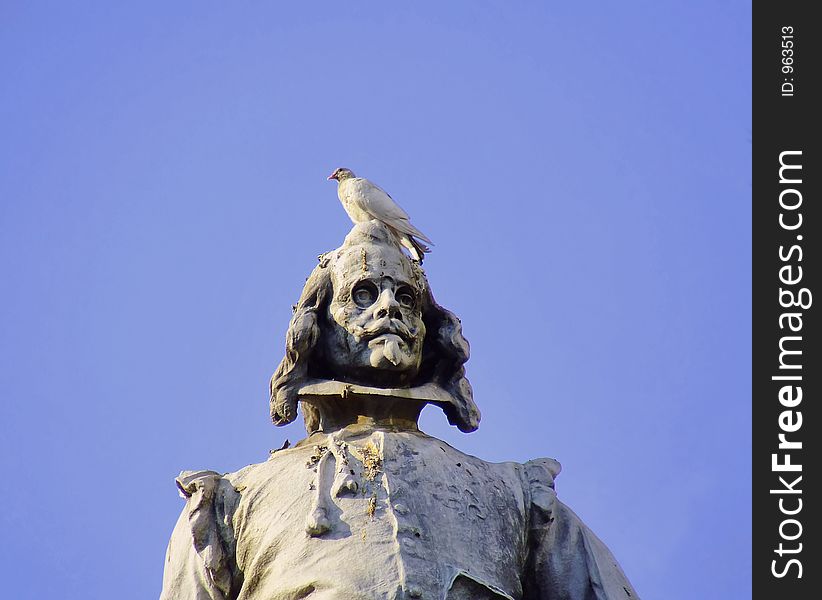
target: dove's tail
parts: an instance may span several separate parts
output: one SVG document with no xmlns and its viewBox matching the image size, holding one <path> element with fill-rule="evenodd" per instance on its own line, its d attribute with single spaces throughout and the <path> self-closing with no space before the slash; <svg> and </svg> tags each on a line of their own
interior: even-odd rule
<svg viewBox="0 0 822 600">
<path fill-rule="evenodd" d="M 411 235 L 395 230 L 393 230 L 397 240 L 410 254 L 413 260 L 421 264 L 422 264 L 424 258 L 424 254 L 430 252 L 430 248 Z"/>
<path fill-rule="evenodd" d="M 424 257 L 424 253 L 430 253 L 430 248 L 421 242 L 416 239 L 412 236 L 407 236 L 407 239 L 410 243 L 411 248 L 409 250 L 415 260 L 422 264 Z"/>
</svg>

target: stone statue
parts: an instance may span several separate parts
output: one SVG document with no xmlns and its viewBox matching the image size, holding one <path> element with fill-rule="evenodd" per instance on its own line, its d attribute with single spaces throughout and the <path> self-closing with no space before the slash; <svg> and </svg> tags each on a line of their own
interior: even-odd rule
<svg viewBox="0 0 822 600">
<path fill-rule="evenodd" d="M 606 546 L 556 497 L 553 484 L 561 465 L 551 459 L 495 464 L 463 453 L 417 429 L 417 418 L 426 403 L 441 406 L 451 424 L 468 433 L 478 428 L 480 418 L 464 368 L 470 352 L 457 317 L 436 303 L 421 267 L 402 252 L 396 234 L 375 220 L 356 224 L 339 249 L 325 254 L 307 281 L 287 332 L 286 354 L 270 383 L 271 416 L 278 426 L 294 421 L 300 405 L 309 436 L 295 445 L 272 452 L 268 460 L 228 474 L 205 471 L 183 472 L 176 482 L 187 503 L 173 532 L 167 553 L 161 600 L 403 600 L 590 600 L 637 599 L 637 595 Z"/>
</svg>

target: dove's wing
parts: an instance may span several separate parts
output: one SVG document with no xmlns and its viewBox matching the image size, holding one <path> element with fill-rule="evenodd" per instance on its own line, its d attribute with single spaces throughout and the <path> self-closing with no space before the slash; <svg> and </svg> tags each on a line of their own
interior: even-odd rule
<svg viewBox="0 0 822 600">
<path fill-rule="evenodd" d="M 351 190 L 363 201 L 363 208 L 372 214 L 376 218 L 382 220 L 409 220 L 409 215 L 392 199 L 390 195 L 377 185 L 370 181 L 364 178 L 351 179 Z"/>
<path fill-rule="evenodd" d="M 403 233 L 417 237 L 433 245 L 431 240 L 410 223 L 409 215 L 391 198 L 389 194 L 372 182 L 363 178 L 351 179 L 352 191 L 362 202 L 362 208 L 375 218 Z"/>
</svg>

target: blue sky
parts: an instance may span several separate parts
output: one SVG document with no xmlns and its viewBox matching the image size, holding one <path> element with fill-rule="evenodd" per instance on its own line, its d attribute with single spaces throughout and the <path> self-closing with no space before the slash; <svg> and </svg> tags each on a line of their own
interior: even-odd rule
<svg viewBox="0 0 822 600">
<path fill-rule="evenodd" d="M 467 371 L 484 418 L 478 433 L 461 435 L 432 407 L 423 412 L 422 429 L 492 462 L 554 456 L 564 465 L 557 492 L 609 545 L 643 598 L 726 599 L 750 597 L 751 16 L 748 2 L 576 2 L 271 3 L 179 2 L 4 2 L 0 8 L 0 228 L 0 384 L 2 391 L 0 570 L 7 598 L 150 598 L 159 595 L 165 546 L 182 504 L 172 480 L 181 469 L 236 470 L 303 433 L 299 422 L 280 430 L 268 422 L 267 382 L 281 356 L 291 307 L 319 254 L 340 244 L 350 225 L 326 176 L 342 164 L 384 186 L 437 244 L 425 267 L 438 301 L 461 316 L 473 352 Z"/>
</svg>

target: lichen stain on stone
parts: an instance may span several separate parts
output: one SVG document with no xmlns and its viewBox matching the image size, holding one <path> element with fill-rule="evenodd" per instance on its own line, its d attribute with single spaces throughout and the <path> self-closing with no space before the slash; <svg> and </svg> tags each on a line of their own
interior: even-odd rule
<svg viewBox="0 0 822 600">
<path fill-rule="evenodd" d="M 382 464 L 382 460 L 379 453 L 379 450 L 373 441 L 369 441 L 361 450 L 362 456 L 362 461 L 364 469 L 363 474 L 364 480 L 373 481 L 380 472 Z"/>
<path fill-rule="evenodd" d="M 377 498 L 375 493 L 374 495 L 370 497 L 368 502 L 367 513 L 369 517 L 373 519 L 375 515 L 377 507 Z"/>
</svg>

